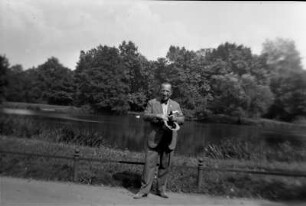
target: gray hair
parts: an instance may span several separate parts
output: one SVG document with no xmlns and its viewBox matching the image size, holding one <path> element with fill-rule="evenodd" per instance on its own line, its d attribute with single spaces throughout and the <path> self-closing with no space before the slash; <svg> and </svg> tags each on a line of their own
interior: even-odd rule
<svg viewBox="0 0 306 206">
<path fill-rule="evenodd" d="M 171 83 L 167 82 L 165 82 L 160 85 L 160 89 L 163 87 L 161 86 L 168 85 L 169 85 L 171 89 L 172 92 L 172 87 Z"/>
</svg>

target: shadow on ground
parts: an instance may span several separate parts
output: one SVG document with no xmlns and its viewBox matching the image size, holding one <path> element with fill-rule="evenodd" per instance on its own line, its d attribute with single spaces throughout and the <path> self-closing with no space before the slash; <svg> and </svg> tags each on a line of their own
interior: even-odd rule
<svg viewBox="0 0 306 206">
<path fill-rule="evenodd" d="M 122 172 L 113 174 L 113 179 L 117 181 L 120 185 L 121 186 L 122 186 L 131 192 L 135 194 L 136 193 L 137 193 L 141 185 L 141 175 L 139 174 L 129 172 L 125 171 Z"/>
</svg>

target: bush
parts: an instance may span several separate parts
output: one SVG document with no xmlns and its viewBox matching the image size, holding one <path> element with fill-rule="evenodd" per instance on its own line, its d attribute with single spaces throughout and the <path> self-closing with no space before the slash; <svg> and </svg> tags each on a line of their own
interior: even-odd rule
<svg viewBox="0 0 306 206">
<path fill-rule="evenodd" d="M 261 145 L 255 143 L 250 140 L 239 140 L 239 141 L 228 138 L 223 141 L 217 144 L 210 144 L 203 148 L 203 156 L 206 157 L 216 159 L 230 159 L 249 160 L 253 160 L 257 161 L 262 160 L 274 161 L 287 162 L 294 162 L 296 161 L 301 162 L 306 161 L 306 150 L 302 147 L 298 148 L 298 147 L 287 141 L 276 144 L 274 147 L 266 147 L 263 151 Z"/>
</svg>

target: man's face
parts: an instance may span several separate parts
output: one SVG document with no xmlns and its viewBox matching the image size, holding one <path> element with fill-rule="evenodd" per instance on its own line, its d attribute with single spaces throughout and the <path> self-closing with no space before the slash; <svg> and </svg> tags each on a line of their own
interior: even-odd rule
<svg viewBox="0 0 306 206">
<path fill-rule="evenodd" d="M 167 101 L 170 97 L 172 93 L 172 90 L 171 85 L 167 84 L 163 84 L 161 87 L 160 94 L 163 101 Z"/>
</svg>

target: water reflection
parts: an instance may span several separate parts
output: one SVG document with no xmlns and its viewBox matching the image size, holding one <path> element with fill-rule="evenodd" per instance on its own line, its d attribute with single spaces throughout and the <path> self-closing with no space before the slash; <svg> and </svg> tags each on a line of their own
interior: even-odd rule
<svg viewBox="0 0 306 206">
<path fill-rule="evenodd" d="M 176 152 L 182 154 L 194 155 L 203 152 L 204 147 L 210 144 L 215 144 L 217 145 L 230 138 L 234 142 L 247 141 L 262 148 L 266 146 L 271 146 L 288 141 L 291 144 L 297 147 L 301 147 L 305 145 L 305 131 L 282 128 L 265 128 L 265 129 L 253 126 L 234 125 L 222 124 L 206 124 L 198 122 L 186 122 L 180 131 Z M 22 109 L 2 109 L 1 112 L 6 114 L 17 115 L 26 115 L 38 120 L 46 122 L 51 127 L 56 127 L 64 124 L 68 126 L 81 128 L 90 131 L 94 131 L 99 133 L 105 137 L 108 143 L 113 147 L 135 151 L 143 151 L 145 143 L 144 129 L 150 125 L 146 122 L 144 122 L 141 116 L 129 115 L 124 116 L 102 115 L 72 115 L 47 111 L 33 111 Z"/>
</svg>

